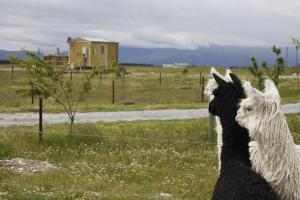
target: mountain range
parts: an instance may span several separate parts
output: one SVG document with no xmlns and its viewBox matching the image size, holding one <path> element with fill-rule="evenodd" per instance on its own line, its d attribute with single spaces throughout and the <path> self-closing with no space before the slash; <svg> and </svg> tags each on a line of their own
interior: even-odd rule
<svg viewBox="0 0 300 200">
<path fill-rule="evenodd" d="M 176 63 L 188 63 L 191 65 L 199 65 L 232 66 L 240 67 L 247 66 L 251 64 L 250 58 L 254 56 L 257 58 L 258 63 L 265 61 L 271 66 L 275 60 L 275 56 L 272 52 L 271 48 L 255 47 L 222 46 L 216 45 L 211 45 L 208 47 L 199 47 L 194 50 L 190 50 L 170 48 L 143 48 L 120 46 L 119 49 L 119 63 L 138 63 L 145 64 L 158 65 Z M 24 52 L 20 51 L 12 51 L 0 50 L 0 60 L 6 60 L 9 55 L 13 54 L 23 59 L 25 57 Z M 295 47 L 289 47 L 288 52 L 288 66 L 295 66 Z M 282 56 L 286 59 L 286 47 L 282 51 Z M 60 54 L 66 55 L 69 53 L 65 51 Z"/>
</svg>

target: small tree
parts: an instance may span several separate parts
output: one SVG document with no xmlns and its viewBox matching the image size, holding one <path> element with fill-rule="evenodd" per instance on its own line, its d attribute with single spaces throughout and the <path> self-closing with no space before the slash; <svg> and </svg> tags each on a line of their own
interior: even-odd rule
<svg viewBox="0 0 300 200">
<path fill-rule="evenodd" d="M 73 79 L 68 78 L 64 76 L 65 68 L 61 70 L 54 70 L 53 66 L 48 64 L 42 60 L 34 53 L 27 51 L 25 51 L 27 58 L 26 60 L 22 60 L 16 57 L 17 56 L 12 56 L 9 58 L 11 62 L 16 64 L 27 71 L 28 71 L 31 76 L 31 79 L 28 84 L 33 85 L 36 94 L 42 95 L 46 98 L 54 98 L 56 102 L 62 106 L 68 115 L 70 122 L 70 133 L 72 133 L 74 123 L 76 114 L 78 110 L 79 103 L 83 101 L 92 88 L 91 80 L 97 73 L 95 69 L 90 73 L 88 74 L 80 88 L 78 96 L 74 96 L 74 89 L 75 85 Z"/>
<path fill-rule="evenodd" d="M 266 73 L 267 71 L 267 76 L 271 79 L 272 79 L 276 86 L 279 84 L 279 76 L 284 72 L 285 66 L 284 62 L 285 63 L 284 59 L 281 55 L 281 49 L 276 47 L 275 44 L 272 48 L 273 53 L 277 56 L 276 57 L 275 63 L 271 68 L 267 67 L 267 64 L 261 66 L 265 69 Z"/>
<path fill-rule="evenodd" d="M 120 78 L 121 82 L 122 89 L 122 93 L 124 96 L 124 85 L 126 69 L 125 68 L 120 66 L 117 62 L 113 62 L 111 66 L 110 66 L 106 69 L 104 69 L 102 73 L 108 73 L 112 74 L 113 77 L 111 78 L 114 80 L 118 78 Z"/>
<path fill-rule="evenodd" d="M 182 71 L 182 74 L 185 76 L 188 72 L 189 71 L 187 66 L 185 66 Z"/>
<path fill-rule="evenodd" d="M 266 62 L 263 62 L 261 67 L 259 68 L 257 64 L 256 58 L 254 57 L 251 58 L 252 66 L 248 67 L 248 68 L 252 74 L 257 80 L 258 81 L 258 85 L 259 89 L 263 89 L 263 83 L 264 79 L 263 77 L 263 73 L 261 69 L 263 65 L 266 65 Z"/>
<path fill-rule="evenodd" d="M 255 57 L 253 57 L 251 58 L 252 66 L 249 67 L 249 69 L 252 74 L 258 81 L 258 85 L 259 89 L 263 89 L 263 84 L 264 76 L 266 76 L 273 80 L 276 86 L 279 84 L 279 76 L 284 72 L 285 66 L 284 62 L 285 63 L 284 59 L 281 55 L 281 49 L 276 47 L 275 44 L 272 48 L 272 51 L 276 56 L 275 64 L 271 67 L 268 67 L 266 62 L 264 61 L 262 62 L 261 67 L 258 67 L 257 62 Z"/>
</svg>

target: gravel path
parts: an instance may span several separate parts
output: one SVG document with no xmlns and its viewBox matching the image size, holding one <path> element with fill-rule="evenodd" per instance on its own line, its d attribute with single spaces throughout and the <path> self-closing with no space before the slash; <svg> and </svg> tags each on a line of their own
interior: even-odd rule
<svg viewBox="0 0 300 200">
<path fill-rule="evenodd" d="M 99 121 L 109 122 L 118 121 L 124 121 L 147 120 L 161 120 L 184 119 L 190 119 L 206 117 L 209 115 L 207 109 L 166 109 L 164 110 L 156 110 L 134 111 L 129 111 L 107 112 L 94 112 L 78 113 L 75 117 L 75 123 L 85 123 L 89 122 L 91 123 Z M 0 113 L 0 127 L 6 127 L 14 125 L 32 125 L 38 123 L 38 113 L 16 113 L 12 114 L 6 113 Z M 66 113 L 61 113 L 55 114 L 45 113 L 43 116 L 44 123 L 49 124 L 56 124 L 69 122 L 69 119 Z M 283 105 L 283 109 L 284 113 L 296 113 L 300 112 L 300 103 L 295 104 L 289 104 Z"/>
</svg>

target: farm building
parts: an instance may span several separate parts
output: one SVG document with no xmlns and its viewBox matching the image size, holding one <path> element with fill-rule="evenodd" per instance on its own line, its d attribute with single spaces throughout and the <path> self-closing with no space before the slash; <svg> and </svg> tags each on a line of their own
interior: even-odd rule
<svg viewBox="0 0 300 200">
<path fill-rule="evenodd" d="M 45 55 L 44 57 L 44 61 L 49 64 L 58 65 L 67 65 L 68 63 L 68 56 L 52 55 Z"/>
<path fill-rule="evenodd" d="M 118 62 L 118 42 L 112 42 L 104 40 L 98 39 L 78 37 L 73 39 L 68 37 L 69 49 L 69 65 L 76 67 L 86 67 L 97 66 L 106 67 L 111 65 L 115 62 L 119 63 Z"/>
</svg>

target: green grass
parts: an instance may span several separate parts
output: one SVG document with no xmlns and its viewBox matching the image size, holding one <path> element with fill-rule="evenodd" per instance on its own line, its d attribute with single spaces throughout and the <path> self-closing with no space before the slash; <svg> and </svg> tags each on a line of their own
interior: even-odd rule
<svg viewBox="0 0 300 200">
<path fill-rule="evenodd" d="M 0 192 L 9 192 L 6 196 L 11 199 L 127 199 L 199 199 L 203 200 L 210 199 L 217 176 L 217 159 L 215 143 L 215 139 L 208 144 L 207 129 L 207 119 L 186 120 L 154 121 L 119 122 L 114 123 L 77 124 L 73 133 L 78 135 L 68 136 L 68 124 L 50 125 L 45 128 L 45 135 L 42 144 L 38 140 L 38 127 L 13 127 L 0 129 L 0 158 L 17 157 L 51 161 L 60 167 L 56 170 L 32 175 L 17 175 L 0 167 Z M 287 118 L 296 143 L 300 144 L 300 114 L 289 114 Z M 173 196 L 169 198 L 163 198 L 158 195 L 161 193 L 167 193 Z M 102 194 L 100 198 L 96 193 Z"/>
<path fill-rule="evenodd" d="M 112 104 L 112 75 L 103 75 L 101 80 L 97 77 L 93 79 L 93 89 L 85 100 L 80 105 L 80 111 L 111 110 L 131 110 L 175 108 L 196 108 L 206 106 L 206 103 L 201 103 L 201 87 L 199 83 L 199 74 L 191 74 L 184 76 L 178 71 L 166 73 L 162 75 L 162 84 L 159 83 L 159 73 L 157 72 L 157 68 L 151 68 L 153 72 L 148 72 L 149 69 L 142 73 L 139 72 L 139 67 L 137 71 L 129 69 L 130 74 L 126 75 L 125 86 L 122 91 L 121 82 L 118 78 L 115 82 L 115 104 Z M 2 100 L 0 103 L 0 112 L 36 111 L 38 106 L 37 104 L 31 106 L 31 97 L 24 97 L 20 94 L 17 94 L 19 90 L 28 87 L 26 84 L 28 82 L 29 78 L 26 72 L 16 71 L 14 75 L 14 79 L 11 78 L 11 72 L 7 71 L 3 71 L 0 75 L 0 96 Z M 63 111 L 62 107 L 56 104 L 52 98 L 45 101 L 45 112 L 59 112 Z M 74 73 L 73 77 L 78 87 L 76 87 L 74 96 L 77 96 L 79 92 L 79 88 L 86 75 L 85 73 Z M 69 78 L 70 74 L 66 74 L 64 77 Z"/>
<path fill-rule="evenodd" d="M 82 199 L 98 199 L 92 194 L 81 190 L 103 193 L 103 199 L 166 199 L 158 197 L 160 193 L 167 193 L 172 195 L 172 199 L 178 198 L 209 199 L 216 179 L 217 163 L 214 144 L 194 144 L 195 141 L 207 142 L 206 130 L 206 119 L 199 120 L 165 121 L 104 123 L 77 125 L 74 134 L 81 134 L 96 135 L 100 137 L 78 136 L 67 136 L 68 125 L 53 125 L 46 127 L 46 132 L 43 143 L 39 144 L 36 131 L 37 127 L 15 127 L 0 129 L 0 157 L 18 157 L 59 162 L 59 169 L 49 172 L 31 175 L 17 175 L 0 168 L 0 178 L 2 183 L 8 183 L 0 186 L 0 192 L 8 191 L 9 199 L 43 199 L 45 194 L 50 199 L 75 199 L 75 196 Z"/>
<path fill-rule="evenodd" d="M 299 144 L 300 146 L 300 122 L 299 124 L 300 120 L 300 114 L 287 114 L 286 117 L 287 115 L 287 119 L 289 126 L 289 128 L 294 138 L 295 143 Z"/>
<path fill-rule="evenodd" d="M 130 73 L 126 75 L 124 91 L 118 78 L 115 82 L 115 104 L 112 104 L 112 94 L 111 90 L 112 84 L 112 75 L 103 75 L 101 80 L 97 77 L 93 79 L 93 89 L 86 99 L 79 105 L 79 110 L 83 112 L 90 111 L 107 111 L 130 110 L 160 109 L 175 108 L 198 108 L 207 107 L 207 102 L 202 103 L 201 91 L 202 87 L 199 82 L 199 73 L 205 74 L 207 80 L 210 67 L 190 68 L 186 76 L 182 75 L 182 69 L 167 69 L 155 67 L 128 67 L 126 71 Z M 23 71 L 15 71 L 13 80 L 10 71 L 1 71 L 0 76 L 0 112 L 19 112 L 38 111 L 37 98 L 35 99 L 36 103 L 32 106 L 30 97 L 18 94 L 18 90 L 28 87 L 29 75 Z M 279 88 L 282 98 L 282 103 L 292 103 L 299 102 L 300 98 L 300 88 L 297 87 L 297 79 L 289 80 L 285 79 L 280 82 Z M 46 112 L 62 112 L 64 109 L 51 98 L 46 100 L 44 104 Z M 255 83 L 248 69 L 233 69 L 232 71 L 240 76 L 244 79 L 248 79 L 252 80 L 255 86 Z M 74 96 L 78 95 L 80 86 L 86 74 L 84 73 L 74 73 L 73 77 L 77 85 Z M 291 74 L 297 72 L 298 68 L 292 68 L 285 71 L 286 74 Z M 162 84 L 159 83 L 159 73 L 162 72 Z M 222 74 L 226 71 L 222 68 L 217 68 Z M 70 74 L 65 74 L 65 78 L 70 78 Z"/>
</svg>

